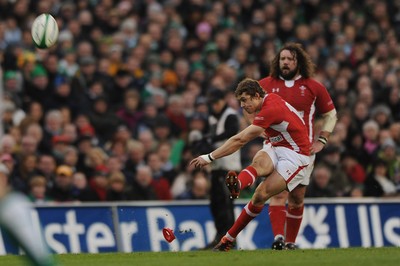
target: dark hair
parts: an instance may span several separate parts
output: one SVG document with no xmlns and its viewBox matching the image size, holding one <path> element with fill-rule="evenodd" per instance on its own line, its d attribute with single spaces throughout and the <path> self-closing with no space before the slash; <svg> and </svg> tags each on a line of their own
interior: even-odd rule
<svg viewBox="0 0 400 266">
<path fill-rule="evenodd" d="M 301 76 L 305 78 L 309 78 L 313 76 L 315 71 L 316 66 L 312 61 L 308 53 L 302 48 L 301 44 L 297 43 L 288 43 L 282 47 L 271 62 L 270 67 L 270 76 L 274 78 L 279 78 L 280 72 L 279 61 L 282 50 L 288 50 L 297 60 L 297 65 Z"/>
<path fill-rule="evenodd" d="M 236 90 L 235 91 L 235 96 L 236 98 L 243 94 L 244 93 L 246 93 L 252 97 L 256 96 L 256 92 L 257 93 L 261 96 L 259 97 L 264 97 L 266 93 L 262 88 L 257 80 L 255 80 L 250 78 L 246 78 L 240 82 L 237 86 Z"/>
</svg>

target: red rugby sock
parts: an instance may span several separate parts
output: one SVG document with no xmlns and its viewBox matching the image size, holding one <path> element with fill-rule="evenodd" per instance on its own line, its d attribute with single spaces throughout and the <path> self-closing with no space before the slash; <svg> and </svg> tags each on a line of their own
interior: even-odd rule
<svg viewBox="0 0 400 266">
<path fill-rule="evenodd" d="M 288 208 L 288 213 L 286 219 L 287 226 L 286 231 L 286 242 L 293 243 L 295 243 L 296 238 L 298 234 L 302 219 L 303 215 L 304 205 L 299 208 Z"/>
<path fill-rule="evenodd" d="M 238 180 L 240 181 L 240 188 L 241 190 L 247 187 L 252 185 L 255 181 L 257 177 L 257 172 L 255 168 L 251 166 L 248 166 L 240 172 L 238 176 Z"/>
<path fill-rule="evenodd" d="M 254 206 L 251 201 L 243 208 L 243 209 L 241 213 L 235 222 L 233 226 L 229 229 L 228 233 L 231 237 L 236 238 L 239 233 L 244 229 L 246 225 L 258 215 L 262 210 L 264 206 Z"/>
<path fill-rule="evenodd" d="M 274 206 L 271 206 L 270 204 L 269 209 L 269 214 L 272 230 L 274 237 L 278 235 L 286 236 L 285 235 L 285 223 L 287 218 L 286 217 L 286 208 L 287 207 L 278 205 Z"/>
</svg>

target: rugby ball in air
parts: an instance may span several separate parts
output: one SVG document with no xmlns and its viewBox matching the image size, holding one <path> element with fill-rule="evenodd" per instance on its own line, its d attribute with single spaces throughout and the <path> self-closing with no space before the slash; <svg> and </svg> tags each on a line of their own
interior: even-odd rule
<svg viewBox="0 0 400 266">
<path fill-rule="evenodd" d="M 49 14 L 45 13 L 38 16 L 33 22 L 31 30 L 32 39 L 36 47 L 43 49 L 48 48 L 52 46 L 57 42 L 59 31 L 57 23 L 53 16 Z"/>
</svg>

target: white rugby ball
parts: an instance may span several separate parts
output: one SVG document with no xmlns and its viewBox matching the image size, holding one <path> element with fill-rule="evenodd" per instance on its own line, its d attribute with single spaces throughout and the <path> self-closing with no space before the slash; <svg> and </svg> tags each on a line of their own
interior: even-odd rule
<svg viewBox="0 0 400 266">
<path fill-rule="evenodd" d="M 31 33 L 34 44 L 39 48 L 43 49 L 48 48 L 52 46 L 57 42 L 59 31 L 57 23 L 53 16 L 47 13 L 43 13 L 36 18 L 33 22 L 31 30 Z"/>
</svg>

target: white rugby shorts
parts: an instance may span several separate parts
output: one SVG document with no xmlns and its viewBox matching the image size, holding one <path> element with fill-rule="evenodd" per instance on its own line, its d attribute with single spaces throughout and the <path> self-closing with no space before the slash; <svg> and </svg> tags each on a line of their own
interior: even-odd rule
<svg viewBox="0 0 400 266">
<path fill-rule="evenodd" d="M 315 156 L 308 156 L 300 154 L 286 147 L 274 146 L 269 143 L 263 145 L 262 151 L 266 152 L 272 160 L 275 170 L 285 179 L 287 186 L 288 190 L 291 191 L 300 184 L 304 185 L 308 185 L 313 167 Z"/>
</svg>

